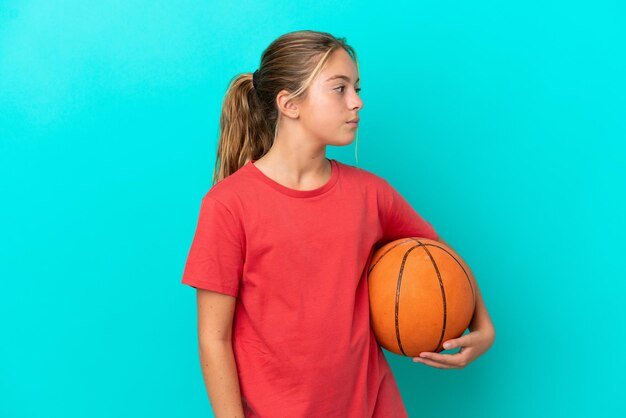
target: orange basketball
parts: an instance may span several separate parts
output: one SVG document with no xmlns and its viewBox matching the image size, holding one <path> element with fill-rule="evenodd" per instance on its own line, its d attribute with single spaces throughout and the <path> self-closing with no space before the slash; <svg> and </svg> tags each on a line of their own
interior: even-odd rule
<svg viewBox="0 0 626 418">
<path fill-rule="evenodd" d="M 392 241 L 378 249 L 374 254 L 368 270 L 368 278 L 371 325 L 378 343 L 387 350 L 404 356 L 417 357 L 421 351 L 438 352 L 443 351 L 443 343 L 447 340 L 460 337 L 468 327 L 473 315 L 475 302 L 474 287 L 467 265 L 451 248 L 437 241 L 416 237 Z"/>
</svg>

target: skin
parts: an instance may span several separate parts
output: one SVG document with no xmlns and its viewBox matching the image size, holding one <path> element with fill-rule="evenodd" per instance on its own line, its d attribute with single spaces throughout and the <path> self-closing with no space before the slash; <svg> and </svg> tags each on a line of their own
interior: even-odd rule
<svg viewBox="0 0 626 418">
<path fill-rule="evenodd" d="M 313 81 L 307 96 L 303 99 L 287 99 L 289 92 L 284 90 L 277 94 L 276 103 L 280 113 L 276 139 L 269 151 L 254 163 L 265 175 L 279 183 L 296 190 L 310 190 L 320 187 L 331 179 L 331 164 L 326 158 L 326 145 L 343 146 L 352 143 L 356 135 L 356 128 L 346 122 L 357 117 L 364 104 L 359 95 L 359 77 L 356 66 L 347 52 L 341 48 L 333 53 L 325 68 Z M 445 369 L 465 367 L 488 350 L 495 340 L 495 329 L 489 315 L 475 279 L 470 271 L 476 290 L 476 305 L 472 321 L 469 327 L 470 333 L 455 339 L 448 340 L 443 344 L 446 350 L 461 348 L 458 352 L 450 354 L 427 352 L 421 353 L 419 357 L 414 357 L 413 361 L 437 368 Z M 337 79 L 328 81 L 328 78 L 339 74 L 348 76 L 349 80 Z M 451 248 L 443 239 L 439 238 L 440 242 Z"/>
<path fill-rule="evenodd" d="M 320 187 L 331 179 L 331 164 L 326 158 L 326 145 L 344 146 L 353 142 L 357 129 L 346 122 L 357 117 L 364 103 L 358 95 L 359 84 L 355 81 L 359 78 L 355 64 L 345 50 L 339 49 L 332 54 L 324 70 L 313 80 L 308 93 L 304 100 L 287 100 L 288 91 L 283 90 L 277 94 L 276 102 L 280 113 L 276 138 L 270 150 L 254 163 L 264 174 L 281 184 L 297 190 L 308 190 Z M 349 76 L 350 82 L 340 79 L 325 81 L 329 78 L 338 74 Z"/>
</svg>

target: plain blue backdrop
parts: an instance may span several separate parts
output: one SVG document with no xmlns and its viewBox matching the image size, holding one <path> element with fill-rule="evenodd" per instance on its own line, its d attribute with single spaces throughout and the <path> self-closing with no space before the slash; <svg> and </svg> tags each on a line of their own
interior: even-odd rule
<svg viewBox="0 0 626 418">
<path fill-rule="evenodd" d="M 623 416 L 624 362 L 624 260 L 626 12 L 622 1 L 464 1 L 378 2 L 364 1 L 268 2 L 5 0 L 0 2 L 0 222 L 0 417 L 208 417 L 211 410 L 200 369 L 197 348 L 195 290 L 180 283 L 202 196 L 210 189 L 222 96 L 232 76 L 256 70 L 263 49 L 280 34 L 301 29 L 323 30 L 348 39 L 360 58 L 363 107 L 357 145 L 328 149 L 328 156 L 376 173 L 388 179 L 473 268 L 498 334 L 493 348 L 463 370 L 439 370 L 385 351 L 411 417 L 550 417 Z"/>
</svg>

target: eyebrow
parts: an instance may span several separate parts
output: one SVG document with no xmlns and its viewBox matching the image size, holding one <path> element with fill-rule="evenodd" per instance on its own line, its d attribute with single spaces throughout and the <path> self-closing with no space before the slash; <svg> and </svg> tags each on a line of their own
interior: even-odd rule
<svg viewBox="0 0 626 418">
<path fill-rule="evenodd" d="M 327 82 L 336 79 L 343 79 L 349 82 L 350 80 L 350 78 L 348 76 L 344 75 L 334 75 L 326 80 Z M 355 84 L 361 79 L 359 78 L 357 78 L 355 82 Z"/>
</svg>

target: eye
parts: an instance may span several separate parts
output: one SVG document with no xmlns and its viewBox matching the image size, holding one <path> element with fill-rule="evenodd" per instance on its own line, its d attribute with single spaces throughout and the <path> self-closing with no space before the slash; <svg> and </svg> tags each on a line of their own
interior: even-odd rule
<svg viewBox="0 0 626 418">
<path fill-rule="evenodd" d="M 345 86 L 341 85 L 342 86 L 338 86 L 335 90 L 339 89 L 345 89 Z M 358 93 L 356 94 L 360 93 L 361 89 L 362 88 L 357 88 L 354 90 Z M 341 91 L 343 94 L 343 90 Z"/>
</svg>

